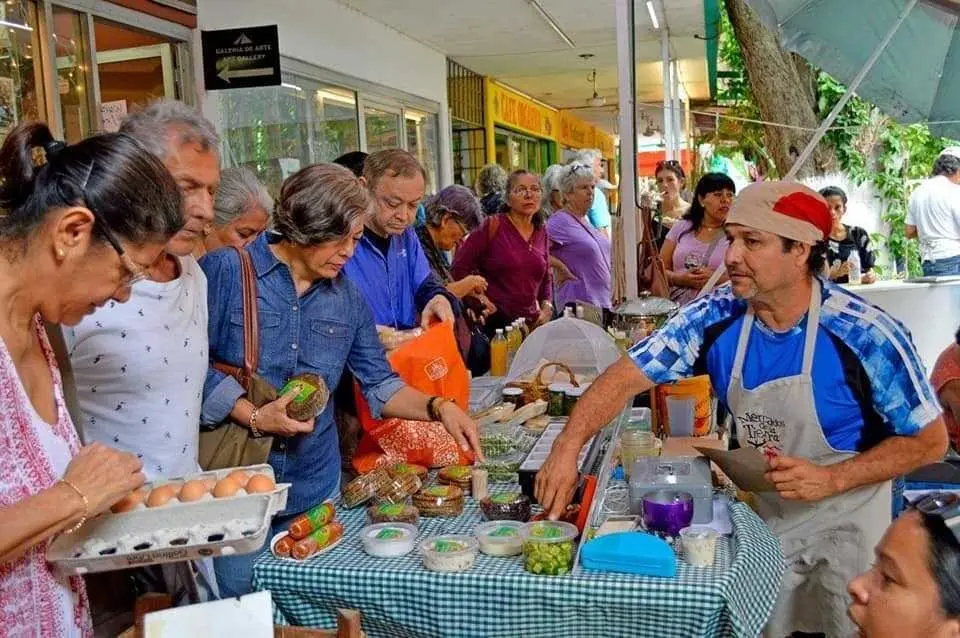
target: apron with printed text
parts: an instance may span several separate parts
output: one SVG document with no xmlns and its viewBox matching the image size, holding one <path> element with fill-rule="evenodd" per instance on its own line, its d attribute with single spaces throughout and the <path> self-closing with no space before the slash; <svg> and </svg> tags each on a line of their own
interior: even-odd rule
<svg viewBox="0 0 960 638">
<path fill-rule="evenodd" d="M 891 520 L 891 485 L 888 481 L 855 489 L 814 503 L 784 500 L 775 491 L 755 494 L 757 511 L 780 540 L 787 567 L 779 598 L 765 633 L 768 638 L 783 638 L 795 631 L 826 634 L 828 638 L 852 636 L 854 628 L 846 613 L 849 598 L 846 589 L 850 580 L 870 567 L 873 551 Z M 808 316 L 801 374 L 765 382 L 753 390 L 745 389 L 742 377 L 743 365 L 754 320 L 753 308 L 748 309 L 740 334 L 727 395 L 728 405 L 735 419 L 737 436 L 741 445 L 749 445 L 763 452 L 802 458 L 820 465 L 831 465 L 853 457 L 855 453 L 836 451 L 827 442 L 816 411 L 811 373 L 820 315 L 821 291 L 819 282 L 814 279 Z"/>
</svg>

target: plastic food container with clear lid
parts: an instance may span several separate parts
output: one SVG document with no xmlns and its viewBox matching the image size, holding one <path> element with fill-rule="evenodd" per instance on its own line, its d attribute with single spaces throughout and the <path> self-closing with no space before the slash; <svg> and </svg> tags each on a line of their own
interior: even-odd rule
<svg viewBox="0 0 960 638">
<path fill-rule="evenodd" d="M 380 523 L 367 526 L 361 530 L 360 535 L 364 549 L 370 556 L 385 558 L 402 556 L 411 552 L 414 548 L 418 532 L 415 526 L 405 523 L 393 522 L 395 523 Z"/>
<path fill-rule="evenodd" d="M 413 495 L 413 504 L 419 511 L 422 516 L 433 517 L 451 517 L 460 515 L 464 508 L 464 494 L 462 489 L 454 485 L 437 485 L 428 487 Z"/>
<path fill-rule="evenodd" d="M 421 550 L 424 567 L 434 572 L 460 572 L 468 570 L 473 567 L 479 548 L 479 543 L 473 536 L 457 535 L 441 535 L 428 538 L 421 545 Z"/>
<path fill-rule="evenodd" d="M 569 573 L 572 568 L 576 549 L 575 540 L 578 534 L 577 526 L 569 523 L 557 521 L 538 521 L 526 524 L 523 530 L 523 546 L 524 568 L 531 573 L 545 575 L 563 575 Z"/>
<path fill-rule="evenodd" d="M 480 551 L 486 555 L 502 557 L 519 555 L 522 551 L 523 544 L 522 532 L 524 524 L 518 521 L 508 520 L 497 520 L 480 524 L 475 531 L 475 535 L 478 539 Z"/>
</svg>

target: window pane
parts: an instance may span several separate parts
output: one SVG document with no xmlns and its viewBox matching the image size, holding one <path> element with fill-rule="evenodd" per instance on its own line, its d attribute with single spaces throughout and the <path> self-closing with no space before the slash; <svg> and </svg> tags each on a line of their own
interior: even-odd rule
<svg viewBox="0 0 960 638">
<path fill-rule="evenodd" d="M 0 27 L 0 135 L 6 135 L 17 123 L 27 120 L 45 120 L 46 116 L 43 101 L 42 80 L 35 3 L 21 2 L 0 4 L 0 17 L 7 25 Z M 38 55 L 34 65 L 34 51 Z"/>
<path fill-rule="evenodd" d="M 400 118 L 398 114 L 388 112 L 372 107 L 364 107 L 367 152 L 372 153 L 382 150 L 400 147 Z"/>
<path fill-rule="evenodd" d="M 427 172 L 427 193 L 435 192 L 438 184 L 438 166 L 437 115 L 410 109 L 405 109 L 404 114 L 406 122 L 407 150 L 415 155 Z"/>
<path fill-rule="evenodd" d="M 221 118 L 224 141 L 224 157 L 228 165 L 249 167 L 272 192 L 276 194 L 283 179 L 311 162 L 307 140 L 309 139 L 304 90 L 295 84 L 285 82 L 282 86 L 224 91 L 219 92 Z"/>
<path fill-rule="evenodd" d="M 329 86 L 324 86 L 314 91 L 315 97 L 313 106 L 314 110 L 314 162 L 330 162 L 345 153 L 359 150 L 359 129 L 355 94 L 351 91 Z"/>
<path fill-rule="evenodd" d="M 81 14 L 71 10 L 54 7 L 53 12 L 54 32 L 58 86 L 65 139 L 72 144 L 90 135 L 93 129 L 89 97 L 89 70 L 86 66 L 87 53 L 86 48 L 86 40 L 83 34 Z"/>
</svg>

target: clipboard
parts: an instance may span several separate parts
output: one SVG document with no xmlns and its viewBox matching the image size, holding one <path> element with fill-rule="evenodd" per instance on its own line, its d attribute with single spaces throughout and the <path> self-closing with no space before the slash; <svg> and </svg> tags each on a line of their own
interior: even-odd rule
<svg viewBox="0 0 960 638">
<path fill-rule="evenodd" d="M 769 469 L 766 458 L 755 448 L 747 447 L 729 451 L 704 447 L 694 446 L 696 450 L 715 463 L 734 484 L 742 491 L 758 493 L 763 492 L 775 492 L 777 488 L 764 476 Z"/>
</svg>

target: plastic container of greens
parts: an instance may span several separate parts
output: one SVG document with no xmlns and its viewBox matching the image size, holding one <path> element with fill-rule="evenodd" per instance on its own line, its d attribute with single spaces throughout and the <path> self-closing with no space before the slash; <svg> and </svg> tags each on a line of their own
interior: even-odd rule
<svg viewBox="0 0 960 638">
<path fill-rule="evenodd" d="M 524 568 L 530 573 L 542 575 L 564 575 L 570 572 L 573 566 L 576 549 L 575 540 L 578 534 L 577 526 L 569 523 L 557 521 L 539 521 L 526 524 L 522 531 Z"/>
</svg>

